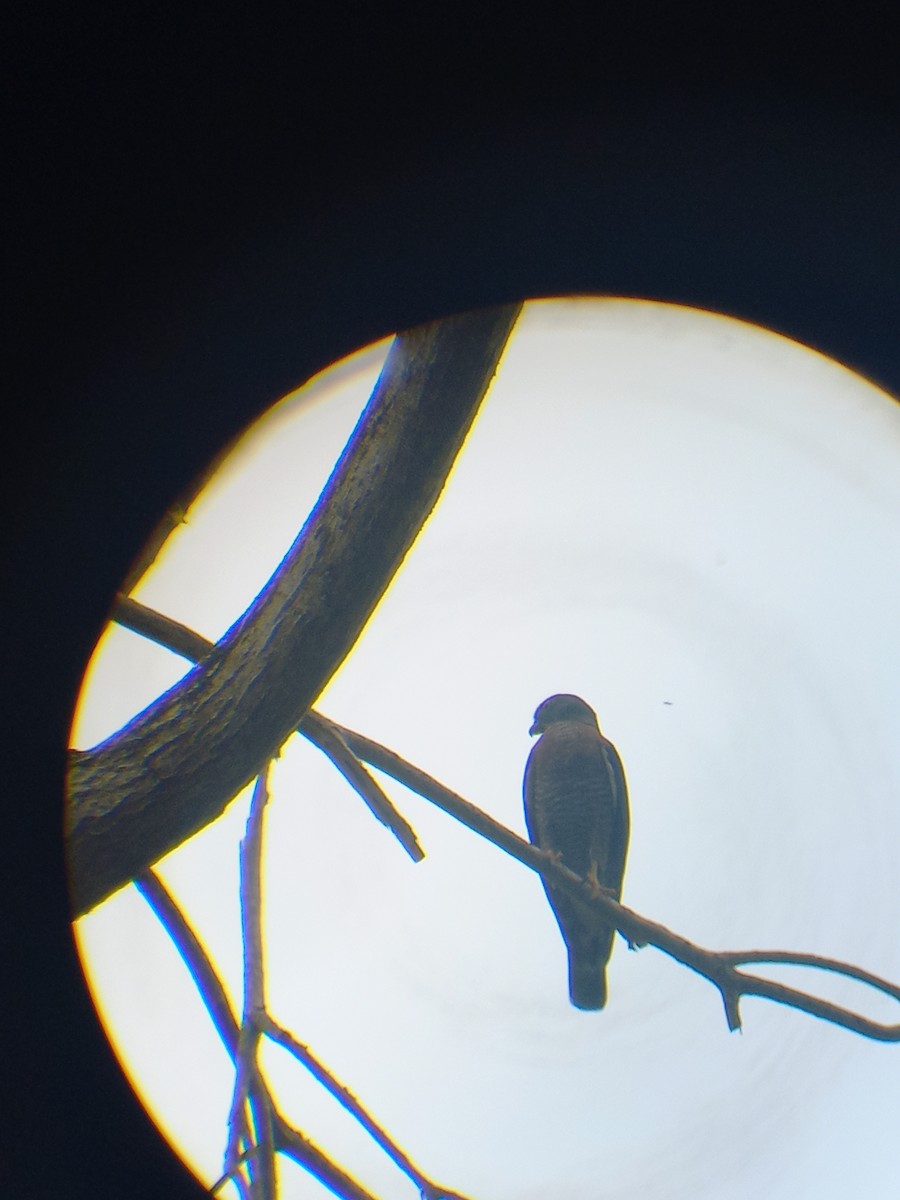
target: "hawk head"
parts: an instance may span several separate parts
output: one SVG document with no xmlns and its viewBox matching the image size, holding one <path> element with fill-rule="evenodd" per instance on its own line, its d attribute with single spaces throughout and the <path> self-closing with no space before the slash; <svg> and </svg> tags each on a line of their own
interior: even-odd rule
<svg viewBox="0 0 900 1200">
<path fill-rule="evenodd" d="M 534 716 L 534 721 L 529 731 L 532 737 L 544 732 L 553 723 L 572 721 L 588 725 L 594 728 L 599 728 L 596 715 L 589 705 L 578 696 L 571 694 L 556 694 L 544 700 L 538 707 Z"/>
</svg>

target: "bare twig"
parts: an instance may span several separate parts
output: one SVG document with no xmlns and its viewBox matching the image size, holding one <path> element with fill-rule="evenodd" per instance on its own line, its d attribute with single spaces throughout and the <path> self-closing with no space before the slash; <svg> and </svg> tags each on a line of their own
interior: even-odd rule
<svg viewBox="0 0 900 1200">
<path fill-rule="evenodd" d="M 336 1164 L 299 1131 L 291 1126 L 278 1115 L 273 1122 L 275 1143 L 278 1150 L 295 1161 L 343 1200 L 378 1200 L 349 1174 Z"/>
<path fill-rule="evenodd" d="M 274 1200 L 276 1194 L 275 1149 L 270 1098 L 260 1075 L 258 1063 L 260 1024 L 265 1009 L 262 923 L 262 888 L 261 881 L 262 843 L 265 811 L 268 798 L 268 764 L 255 785 L 240 854 L 240 891 L 244 956 L 244 994 L 243 1017 L 238 1047 L 234 1090 L 229 1119 L 229 1132 L 224 1168 L 226 1174 L 233 1176 L 243 1156 L 241 1146 L 249 1146 L 251 1139 L 244 1113 L 249 1099 L 254 1112 L 254 1146 L 248 1158 L 253 1174 L 251 1193 L 255 1200 Z M 252 1105 L 252 1097 L 265 1096 L 267 1103 Z"/>
<path fill-rule="evenodd" d="M 241 1030 L 222 983 L 204 948 L 158 875 L 152 871 L 146 871 L 135 880 L 135 884 L 158 918 L 179 952 L 194 981 L 225 1047 L 236 1066 L 241 1062 L 240 1048 Z M 255 1115 L 254 1124 L 261 1126 L 269 1121 L 267 1111 L 271 1106 L 268 1096 L 250 1088 L 250 1103 Z M 252 1158 L 252 1150 L 237 1155 L 237 1164 Z M 241 1137 L 247 1134 L 246 1123 L 241 1116 Z"/>
<path fill-rule="evenodd" d="M 881 1025 L 864 1018 L 853 1012 L 779 983 L 737 972 L 742 982 L 742 992 L 746 995 L 757 995 L 808 1012 L 859 1033 L 879 1040 L 900 1041 L 900 1026 Z M 900 986 L 853 965 L 826 957 L 799 952 L 766 950 L 762 951 L 722 951 L 717 954 L 718 959 L 731 966 L 739 966 L 752 962 L 794 965 L 830 971 L 861 982 L 900 1001 Z"/>
<path fill-rule="evenodd" d="M 153 871 L 146 871 L 135 882 L 175 944 L 192 977 L 228 1052 L 237 1067 L 241 1032 L 222 983 L 204 948 L 160 879 Z M 251 1080 L 249 1098 L 254 1114 L 254 1124 L 259 1134 L 265 1122 L 269 1127 L 274 1148 L 292 1158 L 344 1200 L 375 1200 L 372 1196 L 299 1131 L 289 1125 L 273 1104 L 263 1082 L 259 1079 L 261 1093 L 255 1091 Z M 211 1190 L 215 1192 L 241 1167 L 253 1163 L 257 1147 L 250 1145 L 238 1154 Z M 281 1028 L 264 1015 L 262 1022 L 268 1037 Z M 447 1196 L 451 1200 L 455 1194 L 445 1189 L 437 1189 L 434 1195 Z M 247 1190 L 245 1180 L 236 1177 L 235 1181 L 243 1193 Z M 436 1187 L 422 1176 L 425 1186 Z M 318 1063 L 321 1071 L 327 1073 L 327 1068 Z M 287 1031 L 282 1031 L 287 1038 L 293 1038 Z"/>
<path fill-rule="evenodd" d="M 163 546 L 173 531 L 185 522 L 186 505 L 180 500 L 170 505 L 131 566 L 122 584 L 123 590 L 132 591 L 156 559 Z"/>
<path fill-rule="evenodd" d="M 310 710 L 304 717 L 298 728 L 328 756 L 363 799 L 379 821 L 389 828 L 413 860 L 420 861 L 424 855 L 413 829 L 397 810 L 381 787 L 348 748 L 339 727 Z M 215 644 L 189 628 L 129 597 L 120 594 L 116 597 L 111 614 L 116 622 L 193 662 L 201 662 L 215 648 Z"/>
<path fill-rule="evenodd" d="M 199 940 L 158 875 L 153 870 L 146 870 L 134 880 L 136 886 L 160 921 L 179 953 L 191 975 L 216 1029 L 230 1057 L 234 1060 L 237 1055 L 240 1028 L 223 984 Z"/>
<path fill-rule="evenodd" d="M 336 767 L 366 803 L 376 818 L 393 832 L 414 862 L 421 861 L 425 856 L 413 829 L 396 809 L 381 787 L 352 753 L 334 725 L 310 710 L 303 719 L 302 728 L 304 735 L 329 757 Z"/>
<path fill-rule="evenodd" d="M 171 533 L 180 526 L 188 523 L 186 514 L 195 500 L 219 468 L 232 449 L 232 444 L 223 448 L 191 482 L 189 486 L 169 506 L 162 519 L 152 533 L 132 565 L 122 584 L 122 590 L 126 592 L 132 591 L 155 560 Z"/>
<path fill-rule="evenodd" d="M 402 1171 L 412 1180 L 423 1196 L 452 1198 L 458 1195 L 440 1187 L 425 1176 L 406 1154 L 374 1120 L 360 1104 L 356 1098 L 312 1053 L 309 1048 L 297 1040 L 293 1035 L 270 1018 L 265 1018 L 262 1029 L 276 1042 L 281 1045 L 321 1083 L 361 1125 Z"/>
<path fill-rule="evenodd" d="M 154 610 L 123 593 L 119 593 L 115 599 L 110 616 L 116 623 L 135 632 L 180 655 L 192 663 L 200 663 L 217 645 L 183 624 Z"/>
<path fill-rule="evenodd" d="M 158 875 L 149 869 L 135 880 L 135 884 L 158 918 L 176 947 L 194 981 L 225 1047 L 237 1068 L 244 1059 L 240 1045 L 242 1032 L 223 985 L 207 953 Z M 251 1080 L 248 1086 L 236 1084 L 236 1092 L 240 1091 L 242 1102 L 237 1113 L 233 1104 L 229 1124 L 236 1129 L 235 1146 L 239 1140 L 247 1141 L 250 1132 L 244 1116 L 243 1100 L 248 1099 L 254 1116 L 254 1125 L 259 1129 L 271 1126 L 271 1102 L 265 1090 Z M 255 1147 L 236 1153 L 230 1171 L 227 1167 L 222 1181 L 229 1177 L 241 1164 L 254 1161 Z M 243 1191 L 245 1181 L 236 1180 Z"/>
<path fill-rule="evenodd" d="M 235 1080 L 228 1120 L 228 1135 L 224 1157 L 223 1178 L 235 1178 L 241 1175 L 241 1168 L 248 1168 L 250 1175 L 247 1190 L 253 1200 L 274 1200 L 274 1151 L 272 1146 L 271 1099 L 259 1073 L 256 1061 L 258 1034 L 251 1022 L 241 1027 L 235 1066 Z M 248 1116 L 248 1106 L 254 1117 L 252 1130 Z"/>
<path fill-rule="evenodd" d="M 240 864 L 240 889 L 244 954 L 244 1021 L 255 1021 L 265 1010 L 262 920 L 262 883 L 261 874 L 264 819 L 268 796 L 268 765 L 259 777 L 253 791 L 245 836 L 241 843 Z"/>
<path fill-rule="evenodd" d="M 246 1151 L 241 1156 L 233 1171 L 222 1175 L 213 1183 L 209 1190 L 213 1196 L 229 1182 L 234 1183 L 238 1190 L 241 1200 L 252 1200 L 249 1183 L 243 1170 L 246 1166 L 251 1155 L 251 1151 Z"/>
</svg>

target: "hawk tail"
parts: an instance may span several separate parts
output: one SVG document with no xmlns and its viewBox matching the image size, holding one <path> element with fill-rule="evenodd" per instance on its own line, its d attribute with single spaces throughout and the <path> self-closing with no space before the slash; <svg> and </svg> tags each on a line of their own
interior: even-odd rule
<svg viewBox="0 0 900 1200">
<path fill-rule="evenodd" d="M 582 1010 L 593 1011 L 602 1009 L 606 1003 L 607 993 L 605 964 L 598 964 L 596 959 L 581 960 L 577 955 L 569 955 L 569 990 L 570 1000 L 573 1006 Z"/>
</svg>

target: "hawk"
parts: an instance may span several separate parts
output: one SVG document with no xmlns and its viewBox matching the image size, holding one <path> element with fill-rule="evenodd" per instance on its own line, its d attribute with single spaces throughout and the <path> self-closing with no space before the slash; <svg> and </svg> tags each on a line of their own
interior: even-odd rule
<svg viewBox="0 0 900 1200">
<path fill-rule="evenodd" d="M 627 787 L 621 760 L 614 746 L 601 733 L 595 713 L 581 697 L 560 693 L 543 701 L 537 708 L 530 735 L 542 735 L 529 754 L 524 777 L 525 820 L 532 844 L 559 857 L 565 866 L 620 899 L 629 837 L 629 815 Z M 572 897 L 544 881 L 544 888 L 566 944 L 569 962 L 569 994 L 572 1005 L 583 1010 L 602 1010 L 607 998 L 606 971 L 615 933 L 614 927 L 586 921 Z"/>
</svg>

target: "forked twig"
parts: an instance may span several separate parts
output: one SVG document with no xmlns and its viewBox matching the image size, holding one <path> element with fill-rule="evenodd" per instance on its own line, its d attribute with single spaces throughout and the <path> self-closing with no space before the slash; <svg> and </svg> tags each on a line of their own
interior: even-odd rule
<svg viewBox="0 0 900 1200">
<path fill-rule="evenodd" d="M 223 1174 L 212 1190 L 216 1190 L 232 1178 L 244 1194 L 269 1200 L 275 1196 L 274 1152 L 286 1153 L 345 1200 L 374 1200 L 366 1190 L 278 1112 L 258 1065 L 258 1043 L 265 1036 L 280 1044 L 327 1089 L 418 1188 L 424 1200 L 463 1200 L 467 1198 L 430 1180 L 325 1065 L 287 1029 L 277 1023 L 266 1011 L 262 957 L 261 892 L 261 858 L 263 818 L 267 794 L 264 774 L 256 784 L 241 851 L 241 890 L 245 987 L 244 1018 L 240 1027 L 212 962 L 170 893 L 153 870 L 145 872 L 135 882 L 173 941 L 190 972 L 237 1071 L 229 1121 L 230 1132 Z M 239 1172 L 248 1166 L 252 1173 L 249 1183 Z M 248 1103 L 253 1120 L 252 1131 L 244 1111 Z"/>
</svg>

